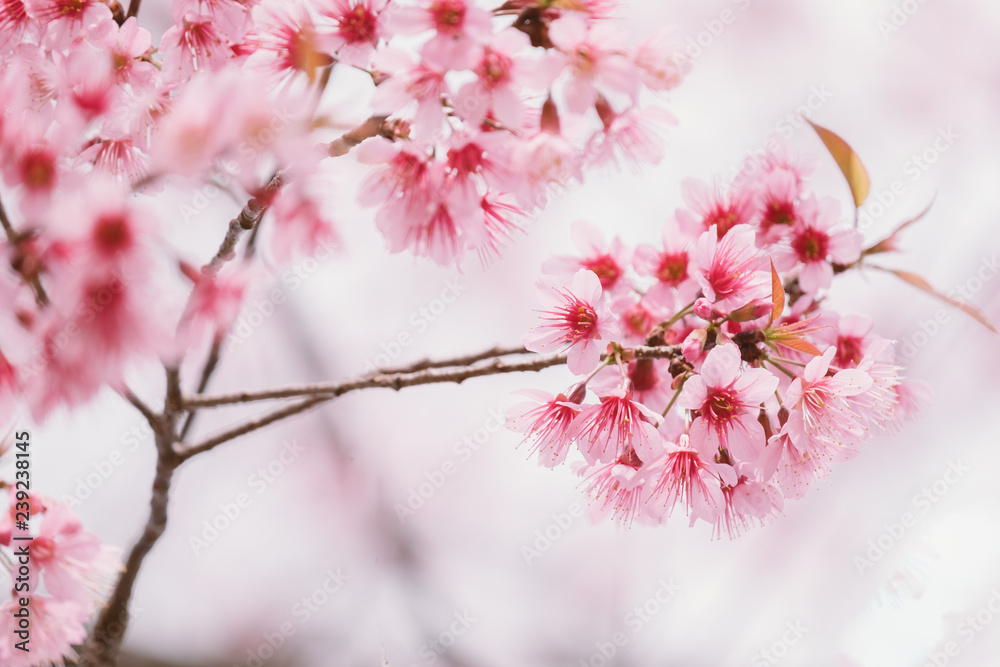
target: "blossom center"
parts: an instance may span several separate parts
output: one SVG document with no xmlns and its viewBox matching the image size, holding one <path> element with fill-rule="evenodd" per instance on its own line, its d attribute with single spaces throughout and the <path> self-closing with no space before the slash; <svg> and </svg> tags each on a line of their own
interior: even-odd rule
<svg viewBox="0 0 1000 667">
<path fill-rule="evenodd" d="M 810 227 L 806 229 L 795 238 L 792 244 L 801 261 L 806 262 L 821 260 L 828 255 L 829 237 L 825 232 Z"/>
<path fill-rule="evenodd" d="M 688 257 L 686 253 L 662 254 L 656 276 L 660 281 L 675 287 L 687 278 Z"/>
<path fill-rule="evenodd" d="M 621 269 L 615 260 L 609 255 L 605 254 L 583 262 L 583 266 L 597 275 L 600 280 L 603 289 L 609 289 L 617 282 L 621 274 Z"/>
</svg>

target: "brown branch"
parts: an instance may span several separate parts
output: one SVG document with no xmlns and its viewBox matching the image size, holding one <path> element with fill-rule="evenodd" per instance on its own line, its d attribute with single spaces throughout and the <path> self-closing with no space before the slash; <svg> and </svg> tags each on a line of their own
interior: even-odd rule
<svg viewBox="0 0 1000 667">
<path fill-rule="evenodd" d="M 141 4 L 141 0 L 131 0 L 126 14 L 126 19 L 132 17 L 137 17 Z"/>
<path fill-rule="evenodd" d="M 361 389 L 381 387 L 399 390 L 406 387 L 440 383 L 460 383 L 467 379 L 489 375 L 534 371 L 566 363 L 566 354 L 539 357 L 519 362 L 505 362 L 498 358 L 491 359 L 489 363 L 463 367 L 427 368 L 407 373 L 366 376 L 335 383 L 321 383 L 255 393 L 246 392 L 212 397 L 192 397 L 185 401 L 186 408 L 195 405 L 206 407 L 267 399 L 307 396 L 311 398 L 277 410 L 262 417 L 225 431 L 200 443 L 179 449 L 178 456 L 185 460 L 235 438 L 307 410 L 349 392 Z M 636 358 L 673 358 L 681 352 L 678 346 L 631 348 L 628 352 Z"/>
<path fill-rule="evenodd" d="M 46 306 L 49 302 L 47 294 L 42 284 L 37 272 L 26 272 L 23 263 L 18 266 L 19 260 L 12 260 L 12 267 L 22 276 L 25 281 L 32 289 L 35 295 L 37 303 L 41 306 Z M 0 202 L 0 225 L 2 225 L 9 243 L 17 248 L 22 240 L 22 236 L 15 230 L 1 201 Z M 18 249 L 18 256 L 20 256 L 20 250 Z"/>
<path fill-rule="evenodd" d="M 160 417 L 136 395 L 131 390 L 126 388 L 121 392 L 123 397 L 131 403 L 147 420 L 151 425 L 155 425 L 156 422 L 160 420 Z"/>
<path fill-rule="evenodd" d="M 176 425 L 180 399 L 180 385 L 179 374 L 176 368 L 168 368 L 166 372 L 167 380 L 166 399 L 163 417 L 152 421 L 158 454 L 156 471 L 153 483 L 149 517 L 140 537 L 131 548 L 124 567 L 85 644 L 78 664 L 82 667 L 113 667 L 116 663 L 129 618 L 128 606 L 141 564 L 166 529 L 170 485 L 173 474 L 181 460 L 175 453 Z"/>
<path fill-rule="evenodd" d="M 528 350 L 522 346 L 507 348 L 498 346 L 491 349 L 478 353 L 442 360 L 434 360 L 426 359 L 402 366 L 381 368 L 369 375 L 405 373 L 431 368 L 437 368 L 451 366 L 463 366 L 487 359 L 514 355 L 529 354 Z"/>
<path fill-rule="evenodd" d="M 310 398 L 274 411 L 261 417 L 219 434 L 195 445 L 180 448 L 175 452 L 182 462 L 198 454 L 209 450 L 228 441 L 252 432 L 276 422 L 301 413 L 313 407 L 332 399 L 332 396 L 320 396 Z"/>
<path fill-rule="evenodd" d="M 204 274 L 216 275 L 223 265 L 235 256 L 235 248 L 243 233 L 254 228 L 261 218 L 269 205 L 271 199 L 282 184 L 281 173 L 277 173 L 264 188 L 261 194 L 251 198 L 235 218 L 230 221 L 226 235 L 216 254 L 203 269 Z"/>
<path fill-rule="evenodd" d="M 328 153 L 331 157 L 338 157 L 346 154 L 352 149 L 367 139 L 377 136 L 381 136 L 392 139 L 392 130 L 386 124 L 387 116 L 372 116 L 357 127 L 351 130 L 329 144 Z"/>
<path fill-rule="evenodd" d="M 303 396 L 322 396 L 335 397 L 354 390 L 379 387 L 397 389 L 405 387 L 439 383 L 460 383 L 466 379 L 490 375 L 534 371 L 566 363 L 566 353 L 547 356 L 537 356 L 523 361 L 509 362 L 493 357 L 487 364 L 465 366 L 452 360 L 435 363 L 434 367 L 421 366 L 429 362 L 417 362 L 418 369 L 408 368 L 396 372 L 368 375 L 341 381 L 310 384 L 253 392 L 241 392 L 211 396 L 195 396 L 184 399 L 183 404 L 185 408 L 206 407 Z M 628 349 L 636 358 L 672 358 L 680 352 L 678 345 L 677 346 L 637 347 Z"/>
<path fill-rule="evenodd" d="M 218 339 L 213 343 L 208 357 L 202 370 L 197 389 L 198 394 L 203 393 L 207 387 L 210 379 L 217 367 L 221 357 L 222 339 Z M 178 441 L 183 442 L 186 438 L 193 425 L 196 416 L 197 410 L 191 409 L 188 413 L 178 436 Z"/>
</svg>

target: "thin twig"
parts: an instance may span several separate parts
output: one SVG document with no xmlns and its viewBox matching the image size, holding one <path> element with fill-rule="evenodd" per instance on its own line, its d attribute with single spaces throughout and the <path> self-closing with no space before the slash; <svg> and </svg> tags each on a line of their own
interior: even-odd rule
<svg viewBox="0 0 1000 667">
<path fill-rule="evenodd" d="M 131 390 L 126 388 L 121 392 L 123 397 L 127 400 L 146 418 L 150 425 L 154 425 L 159 420 L 159 416 L 136 395 Z"/>
<path fill-rule="evenodd" d="M 241 236 L 247 231 L 253 229 L 265 212 L 275 191 L 281 187 L 282 183 L 280 173 L 274 175 L 261 194 L 250 199 L 237 216 L 230 221 L 226 235 L 216 254 L 203 269 L 204 274 L 216 275 L 224 264 L 235 256 L 235 248 Z"/>
<path fill-rule="evenodd" d="M 23 265 L 16 269 L 35 293 L 36 300 L 39 305 L 44 306 L 48 304 L 49 300 L 46 292 L 37 273 L 32 272 L 31 274 L 26 273 Z M 21 239 L 20 235 L 14 228 L 1 201 L 0 202 L 0 224 L 3 228 L 10 244 L 17 247 Z"/>
<path fill-rule="evenodd" d="M 222 339 L 217 339 L 212 346 L 204 366 L 199 380 L 197 392 L 200 394 L 204 392 L 212 375 L 217 367 L 221 357 L 221 353 Z M 193 425 L 196 416 L 197 410 L 193 409 L 189 411 L 178 436 L 178 441 L 183 442 L 186 438 Z"/>
<path fill-rule="evenodd" d="M 195 445 L 178 448 L 175 454 L 183 461 L 235 438 L 252 432 L 276 422 L 301 413 L 317 405 L 331 400 L 334 396 L 320 396 L 310 398 L 280 409 L 219 434 Z"/>
<path fill-rule="evenodd" d="M 411 372 L 430 368 L 435 368 L 470 365 L 479 361 L 491 358 L 525 354 L 530 352 L 522 346 L 507 348 L 498 346 L 482 352 L 443 360 L 434 360 L 426 359 L 402 366 L 381 368 L 369 375 L 380 375 Z"/>
<path fill-rule="evenodd" d="M 466 379 L 490 375 L 534 371 L 567 363 L 567 354 L 536 356 L 524 361 L 509 362 L 496 358 L 489 359 L 489 363 L 468 366 L 440 361 L 434 368 L 406 369 L 398 372 L 367 375 L 340 381 L 301 385 L 254 392 L 241 392 L 211 396 L 195 396 L 184 399 L 183 406 L 189 409 L 303 396 L 323 396 L 334 397 L 360 389 L 379 387 L 397 389 L 405 387 L 439 383 L 460 383 Z M 679 346 L 629 348 L 636 358 L 670 358 L 679 354 Z"/>
<path fill-rule="evenodd" d="M 346 154 L 352 149 L 367 139 L 377 136 L 383 136 L 387 138 L 392 138 L 392 130 L 386 126 L 386 116 L 372 116 L 357 127 L 330 143 L 328 150 L 330 157 L 338 157 Z"/>
<path fill-rule="evenodd" d="M 142 0 L 131 0 L 126 14 L 126 19 L 132 17 L 137 17 L 140 7 Z"/>
</svg>

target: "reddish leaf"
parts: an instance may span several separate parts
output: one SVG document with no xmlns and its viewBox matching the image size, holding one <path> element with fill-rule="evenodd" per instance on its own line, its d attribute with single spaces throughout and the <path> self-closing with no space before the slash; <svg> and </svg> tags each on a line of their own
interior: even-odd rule
<svg viewBox="0 0 1000 667">
<path fill-rule="evenodd" d="M 870 189 L 870 178 L 860 158 L 850 145 L 834 132 L 806 120 L 816 132 L 838 165 L 846 179 L 851 190 L 856 207 L 860 207 L 867 197 Z"/>
<path fill-rule="evenodd" d="M 925 279 L 919 275 L 911 272 L 880 267 L 873 267 L 893 274 L 909 284 L 964 312 L 995 334 L 1000 335 L 1000 331 L 986 318 L 984 314 L 975 307 L 952 298 L 938 291 Z"/>
<path fill-rule="evenodd" d="M 773 306 L 770 318 L 769 325 L 779 318 L 783 312 L 785 304 L 785 291 L 782 283 L 772 261 L 771 264 L 772 290 L 772 302 Z"/>
<path fill-rule="evenodd" d="M 779 340 L 774 341 L 779 345 L 801 352 L 815 356 L 821 356 L 822 352 L 812 344 L 802 339 L 794 338 Z"/>
</svg>

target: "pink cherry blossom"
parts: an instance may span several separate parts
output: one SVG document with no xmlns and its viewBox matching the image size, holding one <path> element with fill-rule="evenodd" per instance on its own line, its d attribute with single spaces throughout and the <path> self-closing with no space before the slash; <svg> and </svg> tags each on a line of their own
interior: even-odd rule
<svg viewBox="0 0 1000 667">
<path fill-rule="evenodd" d="M 666 455 L 652 464 L 650 472 L 650 482 L 645 485 L 645 506 L 650 513 L 661 520 L 671 515 L 679 502 L 690 517 L 692 526 L 698 519 L 714 524 L 724 509 L 725 499 L 722 490 L 722 483 L 737 484 L 737 476 L 731 466 L 713 463 L 711 459 L 705 460 L 690 444 L 686 435 L 681 437 L 677 444 L 666 443 Z"/>
<path fill-rule="evenodd" d="M 839 221 L 839 206 L 834 199 L 821 200 L 810 199 L 803 203 L 801 223 L 794 227 L 787 240 L 788 248 L 784 253 L 786 258 L 792 255 L 802 267 L 799 277 L 799 284 L 805 292 L 812 294 L 829 287 L 832 282 L 834 273 L 832 264 L 848 265 L 858 260 L 861 249 L 861 235 L 856 230 L 847 228 L 833 230 Z M 788 258 L 782 265 L 787 266 Z"/>
<path fill-rule="evenodd" d="M 540 465 L 551 468 L 565 461 L 572 440 L 568 434 L 569 428 L 580 411 L 586 391 L 582 385 L 578 385 L 566 394 L 555 395 L 536 390 L 524 390 L 519 393 L 530 399 L 514 406 L 506 413 L 507 428 L 525 434 L 524 442 L 531 443 L 531 454 L 537 453 Z"/>
<path fill-rule="evenodd" d="M 758 419 L 761 403 L 777 389 L 778 379 L 765 369 L 757 368 L 740 369 L 742 364 L 739 350 L 736 345 L 727 344 L 714 347 L 705 358 L 700 373 L 687 380 L 679 397 L 678 406 L 697 412 L 690 430 L 692 444 L 704 458 L 711 459 L 723 447 L 739 460 L 752 462 L 765 446 L 765 433 Z"/>
<path fill-rule="evenodd" d="M 722 193 L 717 186 L 714 191 L 706 182 L 689 178 L 682 181 L 682 196 L 689 209 L 678 209 L 675 214 L 677 220 L 682 230 L 691 235 L 699 235 L 714 226 L 717 228 L 720 239 L 728 234 L 733 227 L 751 223 L 755 213 L 754 196 L 749 189 L 733 188 L 726 193 Z"/>
<path fill-rule="evenodd" d="M 830 346 L 823 354 L 808 363 L 802 375 L 793 380 L 784 397 L 784 404 L 794 411 L 788 419 L 801 423 L 801 429 L 796 423 L 794 432 L 801 432 L 811 439 L 820 440 L 840 448 L 850 448 L 864 437 L 865 425 L 864 417 L 850 408 L 849 398 L 858 396 L 870 388 L 873 382 L 871 376 L 862 369 L 845 369 L 828 376 L 828 371 L 837 348 Z"/>
<path fill-rule="evenodd" d="M 13 615 L 20 608 L 18 598 L 12 598 L 0 606 L 0 636 L 3 640 L 0 644 L 0 657 L 4 665 L 11 667 L 34 667 L 41 664 L 62 664 L 65 659 L 73 659 L 77 656 L 72 646 L 81 644 L 87 636 L 86 624 L 91 615 L 90 607 L 71 601 L 65 601 L 33 595 L 28 606 L 31 622 L 30 653 L 13 648 L 16 642 L 17 619 Z"/>
<path fill-rule="evenodd" d="M 633 100 L 638 92 L 639 78 L 637 67 L 624 52 L 623 36 L 614 26 L 603 23 L 588 23 L 585 19 L 575 13 L 568 13 L 549 24 L 549 38 L 563 55 L 564 62 L 570 67 L 570 79 L 566 85 L 565 94 L 568 109 L 574 113 L 583 113 L 597 102 L 599 95 L 599 86 L 622 93 Z"/>
<path fill-rule="evenodd" d="M 770 275 L 767 269 L 767 258 L 756 247 L 754 229 L 747 225 L 737 225 L 720 239 L 714 226 L 699 237 L 692 254 L 691 270 L 705 296 L 718 312 L 729 313 L 755 300 L 769 297 L 771 292 Z"/>
<path fill-rule="evenodd" d="M 660 303 L 671 304 L 676 301 L 683 304 L 691 301 L 699 289 L 698 285 L 689 271 L 690 254 L 689 249 L 690 243 L 681 233 L 675 220 L 670 219 L 663 225 L 662 240 L 662 250 L 650 244 L 639 244 L 633 258 L 633 266 L 640 275 L 656 278 L 656 282 L 646 293 L 648 297 Z"/>
<path fill-rule="evenodd" d="M 40 570 L 47 590 L 56 598 L 86 604 L 92 601 L 95 595 L 102 595 L 121 566 L 115 549 L 102 545 L 97 536 L 85 531 L 79 519 L 62 503 L 54 503 L 47 507 L 39 534 L 33 540 L 31 550 L 33 561 Z"/>
<path fill-rule="evenodd" d="M 388 0 L 325 0 L 317 7 L 321 15 L 333 21 L 334 25 L 329 31 L 321 31 L 321 36 L 326 39 L 326 47 L 345 63 L 360 67 L 368 67 L 380 40 L 389 36 L 385 23 L 385 10 L 388 5 Z"/>
<path fill-rule="evenodd" d="M 569 437 L 576 440 L 581 452 L 588 463 L 602 462 L 611 463 L 631 450 L 643 462 L 651 461 L 662 453 L 662 439 L 656 427 L 661 417 L 633 399 L 629 380 L 624 380 L 618 387 L 598 393 L 600 404 L 585 406 L 569 430 Z"/>
<path fill-rule="evenodd" d="M 577 221 L 572 224 L 571 233 L 574 243 L 582 256 L 556 256 L 546 261 L 543 266 L 543 272 L 555 276 L 567 279 L 581 269 L 585 269 L 594 273 L 600 279 L 602 290 L 622 292 L 622 288 L 627 288 L 626 283 L 622 278 L 630 261 L 629 253 L 620 239 L 614 238 L 609 243 L 595 226 L 583 221 Z"/>
<path fill-rule="evenodd" d="M 631 525 L 634 519 L 642 516 L 644 484 L 646 480 L 645 473 L 642 463 L 633 450 L 629 449 L 614 462 L 594 465 L 581 471 L 586 477 L 587 486 L 586 491 L 593 501 L 592 507 L 593 513 L 601 517 L 609 516 L 618 520 L 625 525 Z"/>
<path fill-rule="evenodd" d="M 529 47 L 529 40 L 523 32 L 510 28 L 497 33 L 484 48 L 472 68 L 477 78 L 462 86 L 456 95 L 455 105 L 457 112 L 472 125 L 478 125 L 489 115 L 508 128 L 520 129 L 523 123 L 524 113 L 521 91 L 526 79 L 525 70 L 529 65 L 519 55 Z"/>
<path fill-rule="evenodd" d="M 576 375 L 586 374 L 595 367 L 606 344 L 613 341 L 619 334 L 608 308 L 601 300 L 602 290 L 599 278 L 589 270 L 581 269 L 573 276 L 572 283 L 568 285 L 548 277 L 541 278 L 537 284 L 537 293 L 544 309 L 540 311 L 544 323 L 533 328 L 522 340 L 526 348 L 536 352 L 547 352 L 565 349 L 569 351 L 568 369 Z"/>
<path fill-rule="evenodd" d="M 434 36 L 422 46 L 420 53 L 425 61 L 437 67 L 458 70 L 470 68 L 476 56 L 476 49 L 490 38 L 491 30 L 490 14 L 469 0 L 419 0 L 417 6 L 400 8 L 392 17 L 392 29 L 401 34 L 416 34 L 430 30 L 434 31 Z"/>
</svg>

